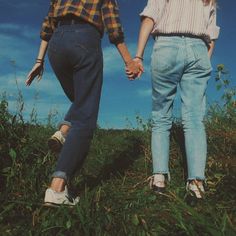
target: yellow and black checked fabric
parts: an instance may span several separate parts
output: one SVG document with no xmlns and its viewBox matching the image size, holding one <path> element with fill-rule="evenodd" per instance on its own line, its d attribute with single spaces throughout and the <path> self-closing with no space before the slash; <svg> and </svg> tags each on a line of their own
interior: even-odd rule
<svg viewBox="0 0 236 236">
<path fill-rule="evenodd" d="M 101 33 L 103 36 L 104 28 L 105 28 L 109 36 L 110 42 L 116 44 L 124 41 L 124 36 L 119 16 L 119 11 L 118 6 L 116 0 L 51 0 L 49 9 L 48 14 L 45 18 L 42 27 L 41 33 L 40 35 L 43 40 L 49 41 L 56 26 L 58 20 L 66 16 L 71 14 L 80 18 L 94 25 Z"/>
</svg>

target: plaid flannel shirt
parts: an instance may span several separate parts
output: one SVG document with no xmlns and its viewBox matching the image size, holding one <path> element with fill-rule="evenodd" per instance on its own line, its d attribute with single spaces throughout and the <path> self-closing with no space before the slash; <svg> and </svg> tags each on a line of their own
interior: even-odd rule
<svg viewBox="0 0 236 236">
<path fill-rule="evenodd" d="M 40 36 L 44 41 L 49 41 L 57 24 L 58 19 L 64 17 L 69 14 L 76 16 L 94 25 L 99 31 L 103 35 L 105 27 L 108 34 L 110 42 L 116 44 L 124 42 L 124 35 L 120 21 L 119 15 L 119 11 L 118 6 L 116 0 L 69 0 L 71 1 L 63 0 L 51 0 L 49 9 L 48 14 L 45 18 L 43 22 L 41 31 Z"/>
</svg>

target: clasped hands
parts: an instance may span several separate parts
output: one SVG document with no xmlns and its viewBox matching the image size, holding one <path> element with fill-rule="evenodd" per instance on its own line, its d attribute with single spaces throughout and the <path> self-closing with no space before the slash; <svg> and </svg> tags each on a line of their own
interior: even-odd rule
<svg viewBox="0 0 236 236">
<path fill-rule="evenodd" d="M 142 64 L 142 59 L 140 58 L 133 58 L 132 60 L 127 63 L 126 64 L 126 74 L 129 80 L 135 80 L 136 77 L 140 77 L 144 71 L 143 62 Z"/>
</svg>

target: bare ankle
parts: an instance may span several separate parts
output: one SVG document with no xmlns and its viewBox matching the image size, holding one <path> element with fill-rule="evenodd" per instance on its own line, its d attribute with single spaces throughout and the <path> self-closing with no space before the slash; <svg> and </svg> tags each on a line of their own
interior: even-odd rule
<svg viewBox="0 0 236 236">
<path fill-rule="evenodd" d="M 194 179 L 189 181 L 190 184 L 194 184 L 198 186 L 202 186 L 203 185 L 203 181 L 198 179 Z"/>
<path fill-rule="evenodd" d="M 69 131 L 70 127 L 71 126 L 65 125 L 61 125 L 60 130 L 63 136 L 66 137 Z"/>
<path fill-rule="evenodd" d="M 65 186 L 66 184 L 64 179 L 60 178 L 53 178 L 50 186 L 51 189 L 57 192 L 61 192 L 65 190 Z"/>
</svg>

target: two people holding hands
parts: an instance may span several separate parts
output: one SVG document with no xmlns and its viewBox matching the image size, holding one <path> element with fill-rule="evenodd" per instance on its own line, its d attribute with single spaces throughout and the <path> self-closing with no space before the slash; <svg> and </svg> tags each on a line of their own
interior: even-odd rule
<svg viewBox="0 0 236 236">
<path fill-rule="evenodd" d="M 205 111 L 206 87 L 212 70 L 210 60 L 215 41 L 219 34 L 219 29 L 216 25 L 216 0 L 149 0 L 141 15 L 142 21 L 140 31 L 136 56 L 132 59 L 124 41 L 124 35 L 120 21 L 118 7 L 116 0 L 83 1 L 77 0 L 63 1 L 51 0 L 48 14 L 43 23 L 41 33 L 41 44 L 36 62 L 26 81 L 26 85 L 30 85 L 36 76 L 41 79 L 44 59 L 47 49 L 50 63 L 66 95 L 72 103 L 63 121 L 59 126 L 59 130 L 50 138 L 48 143 L 52 148 L 60 151 L 55 170 L 53 174 L 51 183 L 45 194 L 45 204 L 59 204 L 75 205 L 79 202 L 79 197 L 71 198 L 68 188 L 68 182 L 81 167 L 87 155 L 91 141 L 96 125 L 103 78 L 103 63 L 101 41 L 105 26 L 111 43 L 115 45 L 121 56 L 126 66 L 126 73 L 129 79 L 133 80 L 144 72 L 142 60 L 145 48 L 149 35 L 152 34 L 155 40 L 152 55 L 151 67 L 152 83 L 152 143 L 153 175 L 151 179 L 151 187 L 157 194 L 165 192 L 167 178 L 170 174 L 168 165 L 169 157 L 169 139 L 172 120 L 173 101 L 178 87 L 180 88 L 182 121 L 185 137 L 185 144 L 188 168 L 187 191 L 189 199 L 198 201 L 203 199 L 204 190 L 206 155 L 206 136 L 203 120 Z"/>
</svg>

